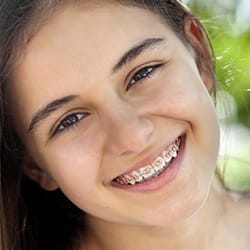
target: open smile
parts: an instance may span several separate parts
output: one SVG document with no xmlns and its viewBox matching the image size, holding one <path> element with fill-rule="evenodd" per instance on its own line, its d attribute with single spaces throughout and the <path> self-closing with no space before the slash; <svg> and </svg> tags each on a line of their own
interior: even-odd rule
<svg viewBox="0 0 250 250">
<path fill-rule="evenodd" d="M 185 141 L 185 136 L 179 136 L 165 149 L 154 159 L 150 165 L 142 166 L 137 169 L 127 173 L 119 176 L 113 179 L 113 182 L 116 186 L 128 189 L 135 188 L 139 187 L 139 189 L 145 190 L 153 188 L 154 184 L 152 184 L 153 182 L 162 183 L 162 179 L 167 182 L 174 177 L 177 172 L 179 168 L 179 164 L 174 164 L 175 160 L 176 162 L 178 157 L 180 161 L 180 159 L 183 152 L 182 148 L 184 147 Z M 149 185 L 151 187 L 146 187 Z"/>
</svg>

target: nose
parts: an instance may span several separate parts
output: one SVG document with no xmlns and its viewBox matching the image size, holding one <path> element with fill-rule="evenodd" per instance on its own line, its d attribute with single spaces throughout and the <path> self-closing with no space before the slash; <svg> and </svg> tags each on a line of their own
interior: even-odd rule
<svg viewBox="0 0 250 250">
<path fill-rule="evenodd" d="M 120 101 L 118 105 L 117 101 L 116 104 L 111 105 L 105 112 L 105 117 L 103 120 L 103 127 L 105 132 L 106 138 L 105 145 L 106 149 L 112 154 L 119 156 L 131 154 L 135 153 L 137 154 L 143 151 L 147 147 L 154 128 L 153 122 L 142 114 L 139 114 L 138 109 L 133 107 L 128 104 Z"/>
</svg>

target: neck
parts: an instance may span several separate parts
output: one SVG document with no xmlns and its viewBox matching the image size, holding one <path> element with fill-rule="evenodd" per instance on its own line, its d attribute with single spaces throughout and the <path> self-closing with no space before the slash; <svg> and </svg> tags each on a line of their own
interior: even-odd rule
<svg viewBox="0 0 250 250">
<path fill-rule="evenodd" d="M 199 249 L 205 250 L 210 249 L 209 245 L 213 240 L 212 238 L 214 234 L 214 226 L 223 212 L 223 202 L 216 190 L 212 188 L 209 196 L 202 208 L 189 218 L 184 221 L 176 223 L 170 226 L 162 227 L 139 226 L 119 224 L 103 221 L 99 219 L 91 217 L 88 221 L 90 227 L 88 239 L 90 244 L 88 249 L 93 250 L 105 249 L 112 250 L 118 249 L 121 250 L 136 249 L 148 250 L 153 249 L 161 250 L 176 249 L 181 250 L 196 249 L 199 245 Z"/>
</svg>

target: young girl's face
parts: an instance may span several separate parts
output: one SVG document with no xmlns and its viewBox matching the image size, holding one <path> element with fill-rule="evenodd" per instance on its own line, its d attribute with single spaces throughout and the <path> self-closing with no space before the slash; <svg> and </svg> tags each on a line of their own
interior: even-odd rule
<svg viewBox="0 0 250 250">
<path fill-rule="evenodd" d="M 16 69 L 14 81 L 10 88 L 11 108 L 17 130 L 27 148 L 27 156 L 23 161 L 23 169 L 28 176 L 37 182 L 45 189 L 53 189 L 58 186 L 72 202 L 91 216 L 108 221 L 141 225 L 166 225 L 174 221 L 185 218 L 196 212 L 206 199 L 212 174 L 215 168 L 218 148 L 218 127 L 213 104 L 209 94 L 208 78 L 205 73 L 201 79 L 194 58 L 194 54 L 180 41 L 172 30 L 158 17 L 152 12 L 139 8 L 108 4 L 101 6 L 68 6 L 50 18 L 29 43 L 22 58 Z M 178 151 L 176 157 L 172 151 Z"/>
</svg>

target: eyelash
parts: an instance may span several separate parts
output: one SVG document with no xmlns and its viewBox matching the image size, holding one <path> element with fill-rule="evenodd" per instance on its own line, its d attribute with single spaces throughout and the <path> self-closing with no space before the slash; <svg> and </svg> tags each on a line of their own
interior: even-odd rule
<svg viewBox="0 0 250 250">
<path fill-rule="evenodd" d="M 65 117 L 59 124 L 54 131 L 52 135 L 52 138 L 55 134 L 60 133 L 61 133 L 73 128 L 73 127 L 78 126 L 80 121 L 88 115 L 88 113 L 74 113 Z M 127 87 L 126 86 L 126 91 L 127 91 L 136 84 L 142 81 L 146 78 L 150 78 L 150 77 L 154 72 L 156 69 L 164 65 L 164 63 L 159 64 L 147 66 L 142 68 L 135 73 L 131 79 Z"/>
<path fill-rule="evenodd" d="M 154 72 L 156 69 L 164 65 L 164 63 L 162 63 L 160 64 L 147 66 L 142 68 L 135 73 L 132 77 L 126 88 L 126 92 L 127 91 L 136 84 L 142 81 L 146 78 L 150 78 L 150 77 Z"/>
<path fill-rule="evenodd" d="M 69 115 L 62 120 L 56 128 L 52 136 L 53 136 L 58 133 L 64 132 L 69 129 L 71 129 L 76 126 L 78 126 L 79 122 L 85 117 L 89 114 L 85 113 L 74 113 Z"/>
</svg>

